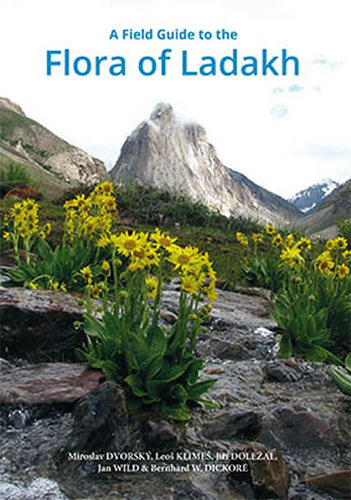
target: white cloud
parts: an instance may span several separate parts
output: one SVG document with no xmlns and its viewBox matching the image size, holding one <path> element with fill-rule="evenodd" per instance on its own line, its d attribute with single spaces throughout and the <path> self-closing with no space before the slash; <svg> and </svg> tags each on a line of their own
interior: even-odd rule
<svg viewBox="0 0 351 500">
<path fill-rule="evenodd" d="M 0 95 L 6 96 L 19 103 L 27 114 L 67 140 L 99 156 L 112 166 L 125 139 L 138 124 L 149 115 L 157 101 L 170 102 L 178 113 L 197 121 L 204 126 L 223 163 L 247 175 L 254 181 L 282 195 L 289 195 L 326 176 L 342 181 L 351 175 L 350 156 L 321 154 L 323 148 L 333 151 L 346 151 L 350 148 L 349 123 L 351 108 L 349 85 L 351 72 L 349 17 L 349 0 L 294 0 L 216 0 L 180 0 L 176 2 L 133 0 L 2 0 L 2 25 L 0 33 L 1 63 Z M 244 55 L 253 55 L 266 47 L 272 55 L 284 48 L 300 58 L 301 71 L 299 77 L 258 77 L 242 78 L 218 76 L 205 78 L 179 76 L 179 54 L 182 49 L 188 49 L 190 63 L 196 67 L 202 55 L 229 56 L 235 47 Z M 125 55 L 128 64 L 126 77 L 45 77 L 45 50 L 65 49 L 80 55 Z M 110 30 L 125 28 L 207 29 L 224 29 L 238 32 L 238 41 L 177 41 L 165 43 L 158 41 L 108 41 Z M 144 54 L 158 55 L 165 46 L 173 49 L 173 60 L 167 77 L 143 77 L 135 70 L 138 59 Z"/>
</svg>

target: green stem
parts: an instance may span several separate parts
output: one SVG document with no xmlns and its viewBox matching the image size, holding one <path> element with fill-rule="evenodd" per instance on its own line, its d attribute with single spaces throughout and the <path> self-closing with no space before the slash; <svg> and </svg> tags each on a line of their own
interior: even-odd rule
<svg viewBox="0 0 351 500">
<path fill-rule="evenodd" d="M 113 280 L 113 284 L 115 300 L 114 306 L 114 310 L 115 314 L 118 314 L 118 278 L 116 260 L 116 252 L 115 247 L 112 252 L 112 260 Z"/>
<path fill-rule="evenodd" d="M 161 260 L 158 271 L 158 281 L 156 295 L 153 308 L 154 308 L 153 314 L 152 325 L 157 327 L 159 320 L 160 306 L 162 294 L 163 278 L 163 260 Z"/>
</svg>

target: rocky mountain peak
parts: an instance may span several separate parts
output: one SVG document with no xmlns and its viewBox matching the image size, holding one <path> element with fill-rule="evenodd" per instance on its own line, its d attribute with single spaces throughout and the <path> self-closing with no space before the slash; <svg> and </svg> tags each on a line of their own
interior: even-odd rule
<svg viewBox="0 0 351 500">
<path fill-rule="evenodd" d="M 122 148 L 120 156 L 111 172 L 112 179 L 121 184 L 129 184 L 137 182 L 146 186 L 187 196 L 193 201 L 199 201 L 211 208 L 228 216 L 233 213 L 247 216 L 264 221 L 278 222 L 299 216 L 299 211 L 283 199 L 267 191 L 253 183 L 239 173 L 234 173 L 220 162 L 214 147 L 208 140 L 204 127 L 196 123 L 185 122 L 177 117 L 170 104 L 158 103 L 152 113 L 150 118 L 139 125 L 126 140 Z"/>
<path fill-rule="evenodd" d="M 158 124 L 161 122 L 163 123 L 168 122 L 166 121 L 171 122 L 175 121 L 175 117 L 173 109 L 171 105 L 167 103 L 159 102 L 155 107 L 153 111 L 150 116 L 150 121 L 154 122 Z"/>
<path fill-rule="evenodd" d="M 17 104 L 13 102 L 9 99 L 8 98 L 0 97 L 0 106 L 1 106 L 9 110 L 21 115 L 25 117 L 26 116 L 21 107 Z"/>
<path fill-rule="evenodd" d="M 306 215 L 314 213 L 319 206 L 333 191 L 339 187 L 338 183 L 330 179 L 323 179 L 318 183 L 314 184 L 303 190 L 299 192 L 289 199 L 290 202 Z"/>
</svg>

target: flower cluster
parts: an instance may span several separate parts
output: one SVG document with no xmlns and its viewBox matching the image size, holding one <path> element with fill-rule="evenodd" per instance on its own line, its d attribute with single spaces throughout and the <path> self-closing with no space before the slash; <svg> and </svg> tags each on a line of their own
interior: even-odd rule
<svg viewBox="0 0 351 500">
<path fill-rule="evenodd" d="M 35 237 L 39 237 L 45 239 L 51 231 L 51 226 L 49 222 L 40 227 L 38 214 L 39 210 L 37 202 L 31 199 L 27 199 L 23 201 L 15 203 L 11 209 L 9 216 L 4 217 L 4 226 L 6 230 L 3 234 L 4 239 L 12 242 L 16 259 L 20 260 L 18 255 L 20 242 L 23 241 L 24 248 L 27 255 L 27 259 L 28 261 L 31 243 Z"/>
<path fill-rule="evenodd" d="M 277 233 L 276 228 L 271 224 L 267 224 L 265 230 L 271 247 L 276 248 L 275 253 L 279 247 L 279 253 L 274 254 L 280 258 L 281 263 L 293 269 L 301 269 L 307 267 L 312 260 L 311 251 L 315 250 L 311 240 L 305 237 L 302 237 L 296 240 L 294 234 L 290 233 L 284 238 L 281 233 Z M 347 249 L 348 245 L 347 240 L 341 236 L 336 238 L 328 240 L 325 244 L 326 250 L 319 254 L 313 261 L 313 269 L 326 277 L 344 279 L 350 272 L 351 250 Z M 256 255 L 257 252 L 257 243 L 262 243 L 265 236 L 261 233 L 254 233 L 250 236 L 254 244 L 253 250 Z M 237 241 L 244 247 L 249 247 L 249 238 L 242 233 L 238 232 L 236 236 Z"/>
<path fill-rule="evenodd" d="M 249 241 L 247 237 L 241 232 L 237 232 L 236 234 L 236 238 L 237 240 L 242 246 L 247 247 L 248 247 L 249 243 Z"/>
<path fill-rule="evenodd" d="M 94 240 L 103 234 L 110 232 L 112 223 L 113 215 L 116 214 L 116 203 L 113 191 L 113 185 L 107 181 L 96 186 L 92 193 L 87 198 L 84 194 L 78 195 L 73 199 L 68 201 L 63 205 L 66 212 L 65 225 L 65 236 L 69 243 L 75 240 Z"/>
<path fill-rule="evenodd" d="M 345 278 L 350 272 L 351 250 L 347 250 L 347 239 L 338 236 L 337 238 L 328 240 L 325 244 L 326 250 L 317 257 L 314 262 L 314 269 L 322 274 L 331 278 L 337 276 L 341 279 Z"/>
<path fill-rule="evenodd" d="M 216 274 L 210 261 L 207 253 L 203 254 L 196 248 L 190 246 L 182 247 L 175 243 L 178 238 L 173 238 L 158 228 L 153 233 L 138 232 L 126 232 L 119 234 L 110 234 L 104 233 L 97 242 L 97 246 L 102 247 L 111 247 L 114 258 L 116 253 L 128 259 L 128 271 L 134 272 L 146 269 L 151 273 L 152 269 L 160 267 L 160 261 L 165 261 L 172 265 L 172 270 L 177 272 L 181 279 L 181 288 L 187 292 L 196 295 L 201 292 L 212 302 L 216 299 L 217 293 L 215 290 L 216 278 Z M 147 285 L 150 289 L 150 296 L 154 295 L 157 284 L 157 280 L 154 276 L 150 275 L 147 280 Z"/>
</svg>

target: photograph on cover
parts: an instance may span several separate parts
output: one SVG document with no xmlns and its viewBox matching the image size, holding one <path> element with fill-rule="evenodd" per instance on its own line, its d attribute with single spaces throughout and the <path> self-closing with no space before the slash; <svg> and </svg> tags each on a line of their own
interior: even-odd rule
<svg viewBox="0 0 351 500">
<path fill-rule="evenodd" d="M 349 134 L 351 65 L 348 0 L 178 0 L 0 0 L 0 498 L 11 500 L 124 499 L 184 500 L 307 499 L 326 500 L 351 498 L 351 146 Z"/>
</svg>

